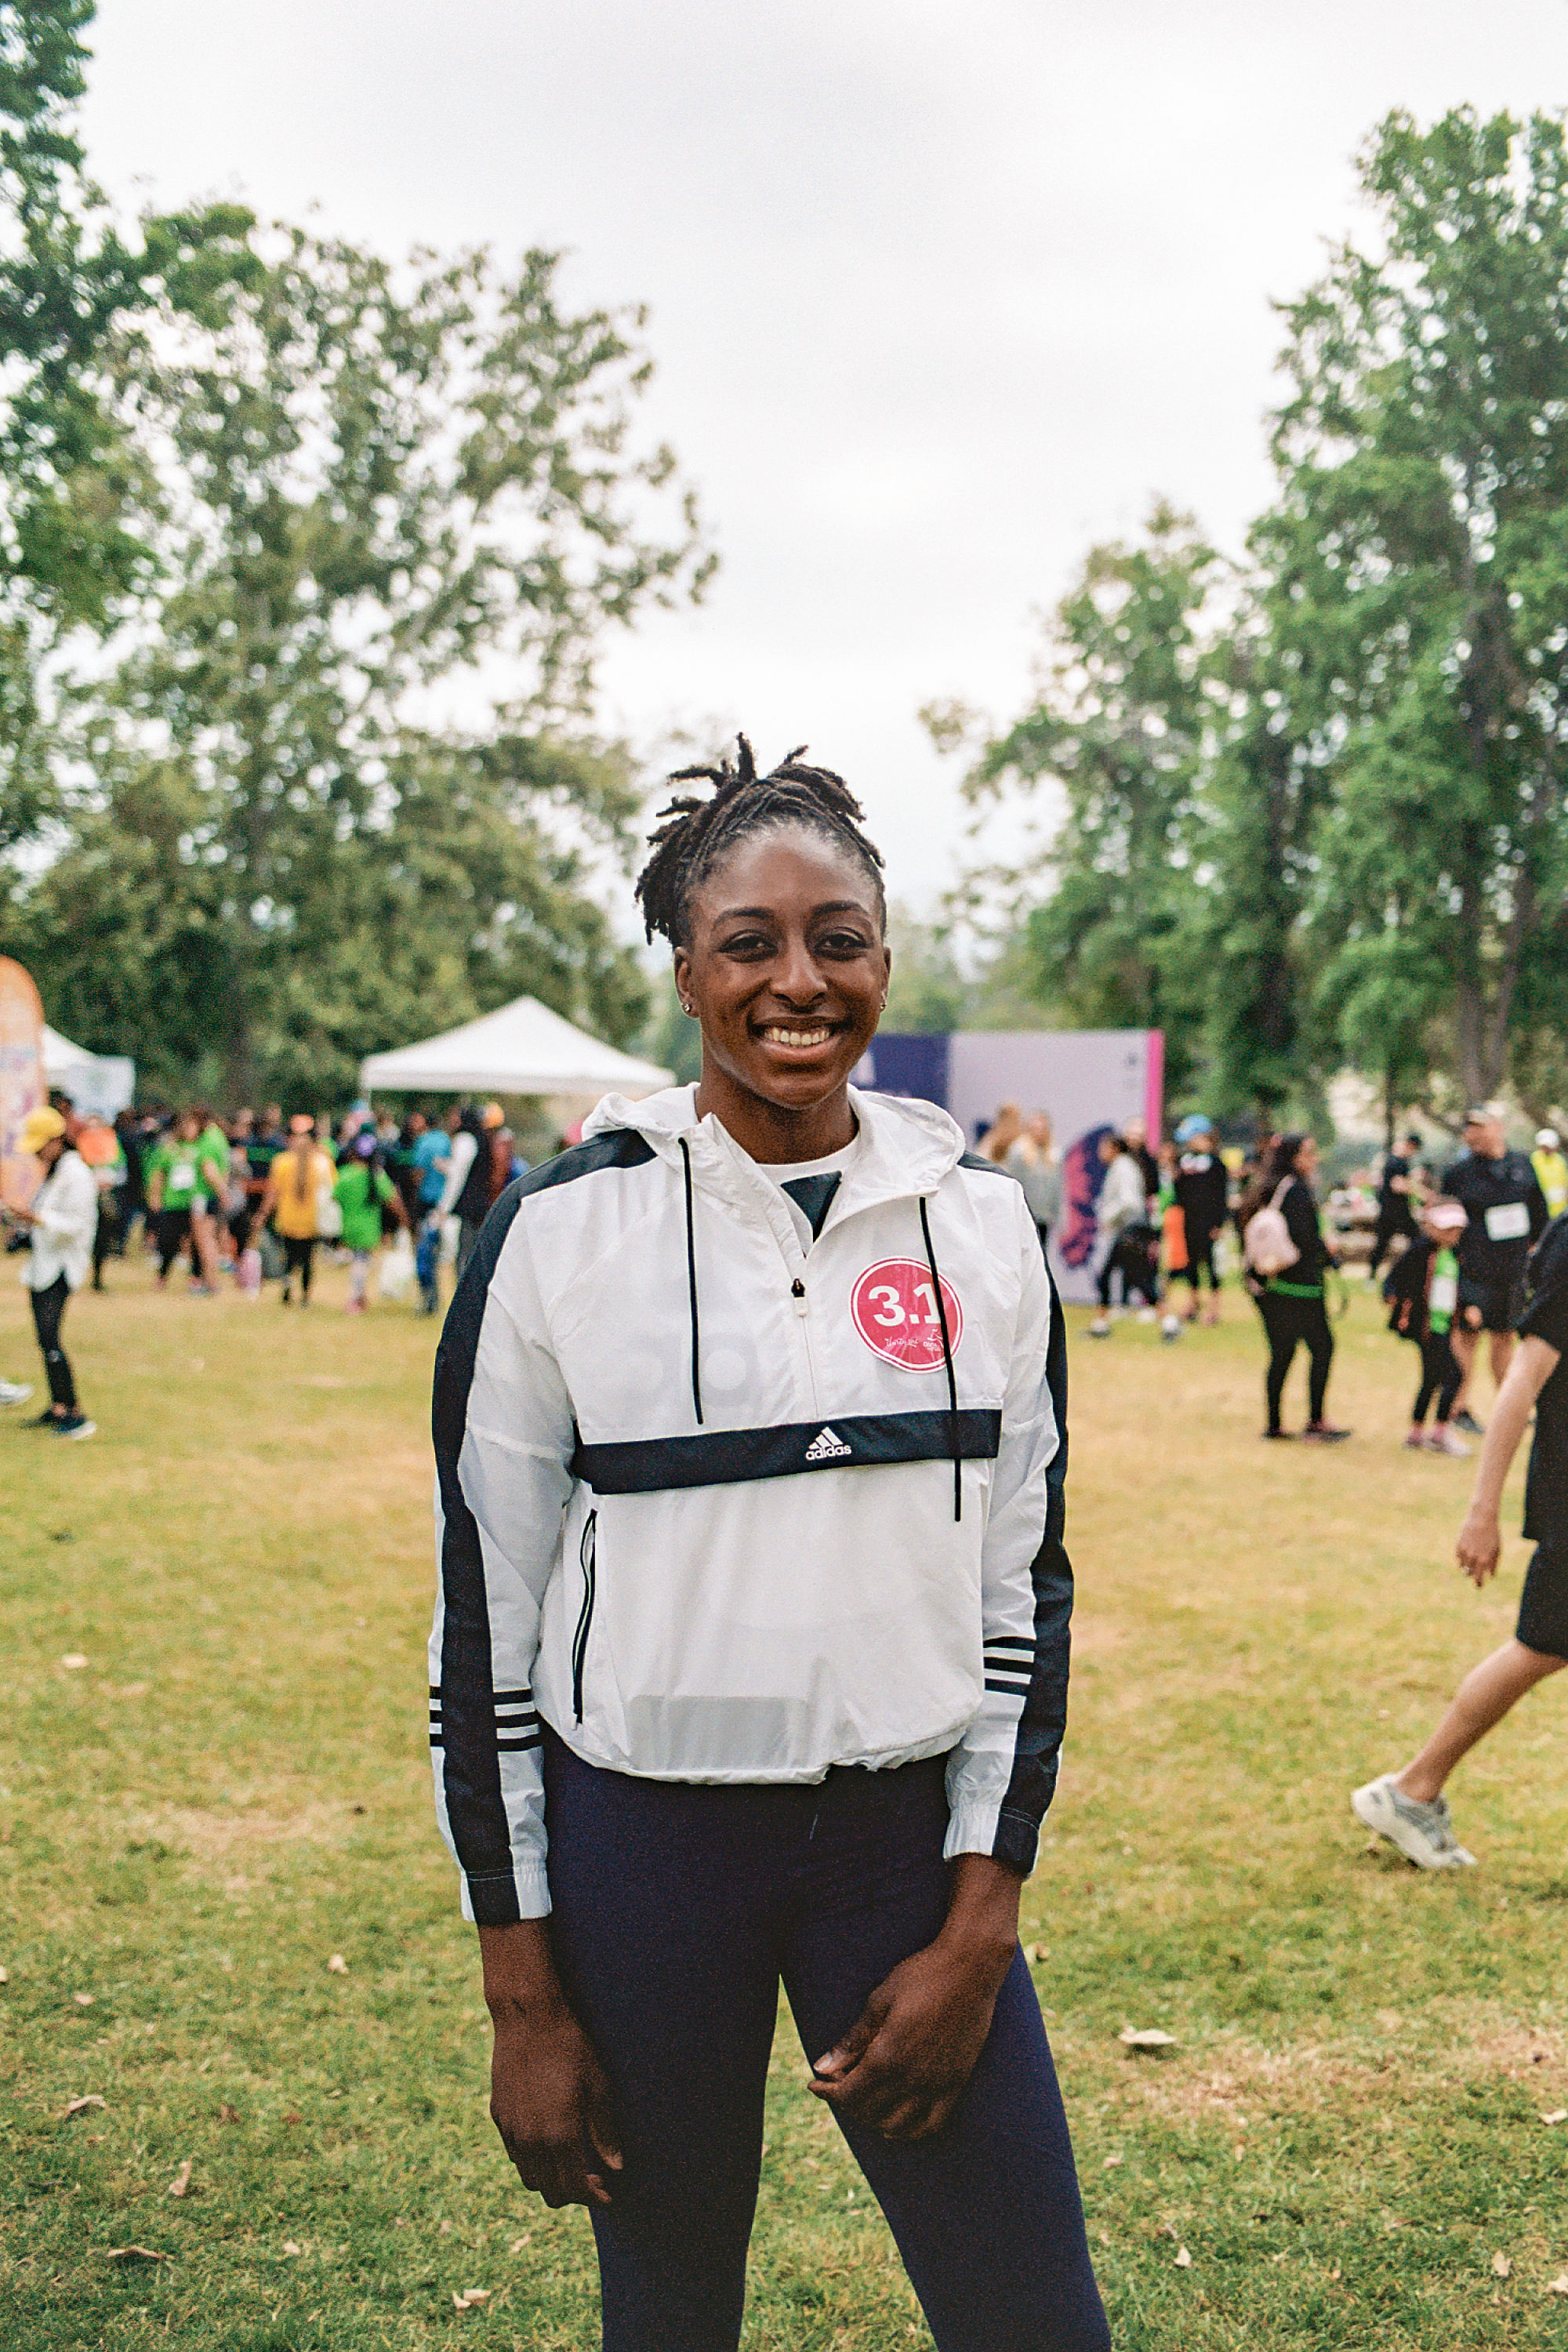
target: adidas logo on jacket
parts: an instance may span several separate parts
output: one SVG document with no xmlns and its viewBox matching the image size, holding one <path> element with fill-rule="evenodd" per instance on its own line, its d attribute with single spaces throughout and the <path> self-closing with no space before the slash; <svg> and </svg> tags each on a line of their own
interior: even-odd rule
<svg viewBox="0 0 1568 2352">
<path fill-rule="evenodd" d="M 964 1158 L 958 1127 L 931 1105 L 852 1093 L 858 1143 L 809 1248 L 780 1190 L 683 1089 L 599 1106 L 583 1142 L 510 1187 L 491 1213 L 446 1324 L 436 1375 L 439 1595 L 429 1652 L 437 1811 L 464 1876 L 464 1911 L 487 1925 L 548 1912 L 539 1717 L 589 1763 L 628 1774 L 691 1781 L 813 1781 L 837 1763 L 883 1767 L 949 1750 L 950 1853 L 981 1851 L 1028 1869 L 1052 1790 L 1065 1714 L 1071 1575 L 1061 1543 L 1065 1352 L 1059 1318 L 1022 1190 L 1004 1171 Z"/>
</svg>

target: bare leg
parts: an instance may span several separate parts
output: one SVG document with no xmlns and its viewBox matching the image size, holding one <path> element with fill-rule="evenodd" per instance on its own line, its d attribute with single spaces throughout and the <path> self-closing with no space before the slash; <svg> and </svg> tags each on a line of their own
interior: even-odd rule
<svg viewBox="0 0 1568 2352">
<path fill-rule="evenodd" d="M 1568 1660 L 1530 1649 L 1512 1637 L 1465 1676 L 1439 1725 L 1419 1754 L 1395 1778 L 1395 1786 L 1405 1795 L 1422 1803 L 1435 1801 L 1455 1766 L 1535 1685 L 1563 1668 Z"/>
<path fill-rule="evenodd" d="M 1514 1332 L 1510 1331 L 1491 1332 L 1489 1336 L 1490 1366 L 1496 1388 L 1500 1390 L 1511 1362 L 1516 1344 Z"/>
<path fill-rule="evenodd" d="M 191 1215 L 192 1248 L 195 1269 L 199 1269 L 200 1278 L 207 1286 L 216 1288 L 217 1278 L 217 1252 L 213 1219 L 207 1212 L 193 1210 Z"/>
<path fill-rule="evenodd" d="M 1456 1319 L 1450 1330 L 1450 1345 L 1461 1367 L 1463 1377 L 1451 1410 L 1452 1415 L 1469 1409 L 1469 1394 L 1476 1353 L 1476 1333 Z"/>
</svg>

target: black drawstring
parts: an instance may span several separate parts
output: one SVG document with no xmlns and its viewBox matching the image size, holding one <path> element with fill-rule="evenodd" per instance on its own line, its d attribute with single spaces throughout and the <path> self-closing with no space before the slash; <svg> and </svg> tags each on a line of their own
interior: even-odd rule
<svg viewBox="0 0 1568 2352">
<path fill-rule="evenodd" d="M 700 1426 L 703 1423 L 700 1380 L 700 1332 L 695 1253 L 693 1186 L 689 1145 L 682 1137 L 679 1141 L 684 1169 L 689 1309 L 691 1338 L 690 1377 L 696 1420 Z"/>
<path fill-rule="evenodd" d="M 950 1438 L 954 1480 L 954 1521 L 962 1520 L 962 1463 L 955 1378 L 947 1318 L 928 1217 L 926 1197 L 919 1196 L 919 1210 L 925 1251 L 938 1316 L 949 1394 Z"/>
</svg>

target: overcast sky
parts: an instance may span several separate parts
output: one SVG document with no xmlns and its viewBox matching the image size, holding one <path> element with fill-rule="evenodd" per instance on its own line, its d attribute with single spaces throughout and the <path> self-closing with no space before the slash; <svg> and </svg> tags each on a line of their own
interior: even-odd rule
<svg viewBox="0 0 1568 2352">
<path fill-rule="evenodd" d="M 646 300 L 658 373 L 648 412 L 699 484 L 724 566 L 703 608 L 650 621 L 605 661 L 605 720 L 647 742 L 672 722 L 740 721 L 768 757 L 804 739 L 861 791 L 899 895 L 929 905 L 952 877 L 963 835 L 954 772 L 931 752 L 914 714 L 923 700 L 955 694 L 1004 719 L 1025 704 L 1037 623 L 1092 541 L 1132 530 L 1155 491 L 1166 493 L 1231 546 L 1268 491 L 1262 423 L 1279 334 L 1268 304 L 1300 289 L 1354 217 L 1353 153 L 1370 126 L 1396 104 L 1425 120 L 1460 101 L 1520 110 L 1568 103 L 1568 0 L 795 0 L 789 7 L 669 0 L 100 0 L 86 134 L 95 174 L 128 201 L 239 192 L 266 215 L 296 217 L 314 203 L 328 227 L 398 252 L 416 241 L 570 247 L 567 292 L 583 301 Z"/>
</svg>

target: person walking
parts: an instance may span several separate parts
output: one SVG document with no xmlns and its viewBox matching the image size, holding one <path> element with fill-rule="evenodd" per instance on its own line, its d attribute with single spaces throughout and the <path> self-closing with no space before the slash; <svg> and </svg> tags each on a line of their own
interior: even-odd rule
<svg viewBox="0 0 1568 2352">
<path fill-rule="evenodd" d="M 1536 1132 L 1531 1162 L 1546 1204 L 1549 1218 L 1555 1218 L 1568 1204 L 1568 1159 L 1564 1159 L 1558 1132 L 1551 1127 L 1543 1127 Z"/>
<path fill-rule="evenodd" d="M 793 756 L 767 777 L 742 754 L 667 810 L 637 887 L 648 929 L 671 941 L 679 1002 L 702 1030 L 702 1077 L 635 1104 L 609 1097 L 574 1146 L 516 1182 L 489 1222 L 450 1306 L 434 1381 L 439 1571 L 429 1666 L 437 1806 L 478 1930 L 494 2036 L 490 2112 L 518 2173 L 551 2204 L 585 2203 L 598 2243 L 605 2352 L 731 2352 L 739 2341 L 781 1975 L 812 2067 L 812 2092 L 833 2114 L 886 2214 L 940 2352 L 1107 2352 L 1072 2155 L 1037 1999 L 1016 1940 L 1017 1905 L 1054 1781 L 1065 1706 L 1071 1575 L 1062 1543 L 1064 1328 L 1023 1196 L 935 1106 L 853 1092 L 847 1080 L 875 1034 L 889 976 L 880 862 L 843 781 Z"/>
<path fill-rule="evenodd" d="M 1193 1323 L 1199 1319 L 1201 1283 L 1206 1278 L 1210 1301 L 1202 1317 L 1205 1325 L 1216 1325 L 1220 1318 L 1220 1284 L 1214 1250 L 1228 1217 L 1228 1179 L 1215 1143 L 1212 1123 L 1205 1115 L 1193 1114 L 1179 1122 L 1174 1138 L 1178 1151 L 1172 1186 L 1174 1202 L 1182 1213 L 1185 1265 L 1171 1268 L 1172 1277 L 1186 1283 L 1191 1296 L 1185 1319 Z"/>
<path fill-rule="evenodd" d="M 1464 1315 L 1450 1336 L 1464 1375 L 1454 1417 L 1455 1426 L 1472 1434 L 1482 1433 L 1472 1406 L 1473 1380 L 1480 1330 L 1489 1334 L 1489 1359 L 1494 1383 L 1500 1390 L 1514 1349 L 1514 1318 L 1528 1254 L 1548 1223 L 1547 1205 L 1529 1157 L 1506 1148 L 1506 1106 L 1493 1101 L 1468 1111 L 1463 1134 L 1467 1154 L 1446 1172 L 1440 1188 L 1445 1197 L 1458 1198 L 1466 1207 L 1468 1223 L 1458 1244 L 1460 1307 L 1479 1308 L 1479 1320 Z"/>
<path fill-rule="evenodd" d="M 1300 1433 L 1304 1442 L 1327 1444 L 1344 1441 L 1352 1433 L 1326 1420 L 1326 1393 L 1335 1345 L 1324 1302 L 1325 1271 L 1337 1258 L 1323 1238 L 1312 1181 L 1320 1160 L 1314 1138 L 1296 1131 L 1278 1138 L 1265 1168 L 1238 1214 L 1248 1270 L 1246 1283 L 1259 1310 L 1270 1352 L 1266 1378 L 1267 1439 L 1279 1441 L 1293 1434 L 1282 1426 L 1283 1390 L 1299 1345 L 1305 1345 L 1309 1357 L 1309 1420 Z M 1261 1246 L 1265 1228 L 1254 1225 L 1267 1213 L 1270 1234 L 1279 1234 L 1278 1248 L 1267 1254 Z"/>
<path fill-rule="evenodd" d="M 1466 1675 L 1431 1738 L 1409 1763 L 1355 1790 L 1351 1800 L 1355 1817 L 1423 1869 L 1473 1866 L 1476 1857 L 1457 1840 L 1444 1790 L 1454 1768 L 1531 1689 L 1568 1664 L 1568 1216 L 1552 1221 L 1527 1264 L 1518 1347 L 1503 1380 L 1480 1453 L 1471 1501 L 1456 1546 L 1458 1563 L 1479 1592 L 1497 1571 L 1501 1553 L 1500 1510 L 1504 1480 L 1533 1412 L 1535 1427 L 1526 1477 L 1522 1532 L 1536 1547 L 1526 1571 L 1514 1634 Z"/>
<path fill-rule="evenodd" d="M 315 1140 L 315 1119 L 302 1112 L 289 1118 L 288 1147 L 272 1160 L 255 1223 L 261 1226 L 271 1216 L 286 1256 L 280 1304 L 291 1305 L 294 1277 L 298 1275 L 301 1307 L 310 1304 L 315 1247 L 321 1234 L 323 1202 L 332 1200 L 337 1171 L 330 1155 Z"/>
<path fill-rule="evenodd" d="M 1121 1135 L 1107 1129 L 1097 1147 L 1105 1170 L 1096 1211 L 1102 1252 L 1098 1281 L 1099 1311 L 1089 1326 L 1090 1336 L 1099 1339 L 1110 1336 L 1113 1279 L 1120 1276 L 1122 1309 L 1130 1304 L 1134 1288 L 1142 1294 L 1146 1310 L 1152 1313 L 1154 1280 L 1146 1221 L 1146 1200 L 1142 1165 Z"/>
<path fill-rule="evenodd" d="M 361 1129 L 349 1143 L 332 1189 L 342 1213 L 341 1242 L 351 1253 L 349 1312 L 364 1313 L 369 1266 L 383 1239 L 383 1209 L 392 1213 L 397 1224 L 406 1229 L 408 1222 L 394 1182 L 384 1168 L 377 1135 L 373 1128 Z"/>
<path fill-rule="evenodd" d="M 470 1106 L 458 1112 L 457 1125 L 451 1131 L 446 1177 L 438 1212 L 440 1224 L 452 1215 L 458 1220 L 458 1240 L 454 1279 L 459 1284 L 477 1244 L 490 1204 L 491 1162 L 480 1113 Z"/>
<path fill-rule="evenodd" d="M 1451 1427 L 1452 1408 L 1462 1381 L 1462 1370 L 1450 1344 L 1453 1323 L 1463 1311 L 1458 1305 L 1458 1274 L 1454 1244 L 1467 1223 L 1467 1213 L 1461 1204 L 1438 1197 L 1422 1204 L 1422 1234 L 1394 1264 L 1382 1287 L 1390 1307 L 1389 1328 L 1415 1344 L 1421 1353 L 1422 1375 L 1405 1443 L 1409 1450 L 1426 1450 L 1467 1458 L 1473 1449 Z M 1435 1401 L 1438 1412 L 1430 1435 L 1425 1428 L 1426 1413 Z"/>
<path fill-rule="evenodd" d="M 20 1151 L 37 1157 L 45 1173 L 29 1207 L 5 1205 L 5 1218 L 28 1230 L 29 1261 L 24 1274 L 51 1402 L 33 1424 L 70 1441 L 94 1435 L 97 1425 L 81 1412 L 71 1367 L 61 1344 L 61 1327 L 70 1295 L 89 1280 L 98 1215 L 98 1188 L 91 1171 L 82 1160 L 69 1137 L 65 1116 L 50 1107 L 33 1110 L 23 1122 L 17 1139 Z M 21 1402 L 12 1390 L 6 1402 Z"/>
<path fill-rule="evenodd" d="M 1372 1255 L 1368 1263 L 1368 1280 L 1375 1280 L 1382 1264 L 1393 1252 L 1396 1239 L 1408 1244 L 1415 1240 L 1418 1231 L 1415 1213 L 1425 1180 L 1421 1161 L 1422 1143 L 1419 1135 L 1412 1131 L 1404 1137 L 1402 1151 L 1390 1151 L 1384 1160 L 1378 1196 L 1378 1210 Z"/>
<path fill-rule="evenodd" d="M 158 1140 L 144 1160 L 149 1213 L 153 1223 L 159 1255 L 157 1288 L 167 1288 L 168 1276 L 183 1244 L 189 1249 L 192 1283 L 200 1286 L 200 1257 L 193 1234 L 193 1207 L 202 1192 L 197 1150 L 202 1124 L 195 1112 L 187 1109 L 176 1115 L 168 1132 Z"/>
<path fill-rule="evenodd" d="M 96 1111 L 84 1118 L 75 1144 L 79 1156 L 92 1173 L 98 1194 L 98 1214 L 93 1244 L 91 1286 L 95 1291 L 103 1292 L 103 1265 L 121 1242 L 121 1228 L 119 1202 L 126 1179 L 126 1160 L 117 1130 Z"/>
</svg>

